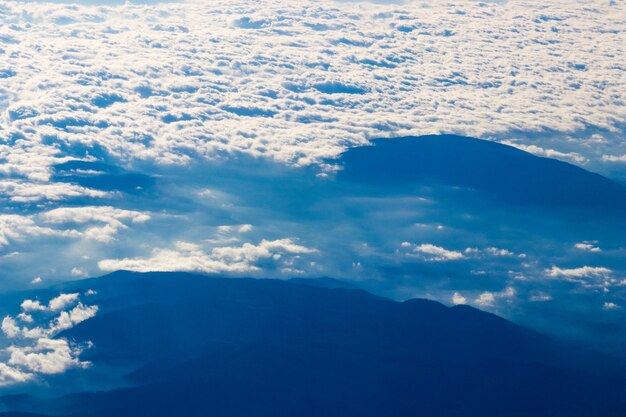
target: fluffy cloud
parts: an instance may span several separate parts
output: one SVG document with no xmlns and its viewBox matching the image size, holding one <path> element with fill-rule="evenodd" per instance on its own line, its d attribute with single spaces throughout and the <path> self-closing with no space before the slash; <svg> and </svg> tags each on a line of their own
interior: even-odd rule
<svg viewBox="0 0 626 417">
<path fill-rule="evenodd" d="M 1 330 L 5 337 L 10 341 L 9 345 L 0 351 L 0 387 L 31 381 L 39 375 L 57 374 L 76 367 L 87 367 L 90 363 L 79 360 L 79 356 L 84 347 L 63 338 L 54 338 L 57 334 L 95 316 L 98 310 L 98 306 L 82 304 L 79 300 L 79 294 L 72 294 L 62 294 L 52 299 L 45 305 L 36 300 L 25 300 L 21 305 L 22 312 L 15 317 L 6 315 L 2 321 Z M 32 317 L 37 313 L 37 318 Z"/>
<path fill-rule="evenodd" d="M 1 172 L 12 178 L 0 183 L 0 193 L 17 202 L 103 196 L 103 192 L 69 184 L 49 184 L 53 165 L 71 156 L 85 157 L 83 149 L 94 147 L 125 161 L 142 160 L 165 164 L 184 164 L 195 158 L 212 158 L 239 152 L 300 165 L 314 164 L 336 156 L 348 146 L 364 144 L 370 137 L 439 132 L 485 136 L 524 131 L 576 132 L 591 127 L 615 133 L 626 120 L 623 102 L 624 78 L 623 23 L 626 12 L 622 2 L 560 0 L 546 4 L 522 0 L 495 3 L 434 1 L 402 4 L 345 4 L 306 0 L 285 8 L 283 1 L 244 2 L 205 1 L 147 5 L 85 6 L 4 2 L 0 19 L 0 148 Z M 554 149 L 537 147 L 531 138 L 518 145 L 540 154 L 584 161 L 587 156 L 556 148 L 571 146 L 563 140 Z M 589 149 L 581 138 L 580 151 L 607 154 L 624 153 L 624 145 L 616 141 Z"/>
<path fill-rule="evenodd" d="M 487 291 L 482 293 L 476 298 L 474 302 L 478 305 L 482 307 L 490 307 L 495 303 L 497 299 L 501 299 L 505 300 L 510 301 L 514 298 L 516 294 L 516 290 L 512 287 L 508 287 L 503 290 L 499 292 L 493 292 Z"/>
<path fill-rule="evenodd" d="M 60 208 L 51 210 L 44 213 L 40 216 L 45 223 L 52 224 L 86 224 L 99 223 L 103 225 L 99 226 L 91 226 L 83 231 L 83 236 L 87 238 L 106 243 L 114 240 L 114 236 L 120 230 L 129 228 L 123 221 L 128 221 L 135 224 L 142 223 L 149 221 L 150 217 L 149 213 L 128 210 L 124 210 L 108 206 L 89 206 L 83 207 Z"/>
<path fill-rule="evenodd" d="M 28 238 L 46 236 L 56 237 L 83 238 L 107 243 L 115 239 L 115 235 L 120 231 L 128 228 L 128 223 L 137 224 L 143 223 L 150 219 L 149 213 L 128 210 L 124 210 L 108 206 L 86 206 L 84 207 L 58 208 L 40 213 L 36 215 L 18 215 L 12 214 L 0 215 L 0 247 L 9 245 L 13 241 L 20 241 Z M 80 230 L 75 227 L 78 225 L 87 225 Z"/>
<path fill-rule="evenodd" d="M 454 292 L 452 297 L 451 298 L 452 303 L 455 305 L 463 305 L 467 303 L 467 299 L 458 292 Z"/>
<path fill-rule="evenodd" d="M 464 258 L 464 256 L 461 252 L 448 250 L 439 246 L 436 246 L 432 244 L 422 244 L 415 247 L 413 251 L 422 255 L 426 255 L 426 259 L 430 261 L 452 261 L 459 260 Z"/>
<path fill-rule="evenodd" d="M 554 266 L 549 269 L 544 270 L 547 276 L 565 281 L 579 284 L 583 287 L 590 288 L 601 288 L 605 292 L 609 292 L 612 287 L 619 287 L 621 281 L 615 278 L 611 269 L 604 267 L 600 267 L 584 266 L 576 268 L 562 268 Z"/>
<path fill-rule="evenodd" d="M 574 247 L 579 250 L 587 251 L 592 252 L 600 252 L 602 251 L 600 247 L 596 246 L 598 242 L 596 241 L 584 241 L 575 244 Z"/>
<path fill-rule="evenodd" d="M 110 194 L 103 191 L 91 189 L 72 184 L 64 183 L 50 183 L 32 182 L 17 180 L 0 180 L 0 196 L 8 196 L 10 201 L 18 203 L 26 203 L 37 202 L 43 200 L 51 200 L 55 201 L 68 199 L 78 197 L 87 197 L 100 198 L 108 196 Z"/>
<path fill-rule="evenodd" d="M 174 249 L 154 249 L 150 257 L 144 258 L 107 259 L 99 262 L 98 266 L 104 271 L 127 270 L 142 272 L 153 271 L 192 271 L 208 273 L 246 273 L 259 271 L 260 267 L 255 263 L 265 260 L 275 263 L 280 263 L 288 267 L 292 267 L 294 258 L 304 254 L 313 254 L 315 250 L 297 244 L 289 238 L 271 241 L 263 240 L 257 245 L 246 243 L 241 246 L 231 246 L 214 248 L 208 253 L 199 245 L 187 242 L 176 242 Z"/>
</svg>

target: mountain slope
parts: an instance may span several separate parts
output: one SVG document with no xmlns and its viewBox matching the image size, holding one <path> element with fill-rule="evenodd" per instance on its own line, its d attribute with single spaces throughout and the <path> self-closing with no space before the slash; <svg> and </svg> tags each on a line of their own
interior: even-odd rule
<svg viewBox="0 0 626 417">
<path fill-rule="evenodd" d="M 84 392 L 53 399 L 38 399 L 26 396 L 3 397 L 5 408 L 47 415 L 77 416 L 296 416 L 555 416 L 620 415 L 626 408 L 619 395 L 626 386 L 621 378 L 571 368 L 562 358 L 572 354 L 552 341 L 490 314 L 464 306 L 449 308 L 429 300 L 412 300 L 399 303 L 361 291 L 271 280 L 221 279 L 174 273 L 135 274 L 122 272 L 98 279 L 65 284 L 74 289 L 95 289 L 102 313 L 63 334 L 74 340 L 91 340 L 96 346 L 82 357 L 101 369 L 122 364 L 130 370 L 120 381 L 121 388 L 106 392 Z"/>
<path fill-rule="evenodd" d="M 375 140 L 375 146 L 362 147 L 350 149 L 342 155 L 343 170 L 339 174 L 339 179 L 387 187 L 404 189 L 408 183 L 438 183 L 484 191 L 509 202 L 564 206 L 622 208 L 626 207 L 626 187 L 599 175 L 562 161 L 536 156 L 513 147 L 489 141 L 451 135 L 429 136 Z"/>
</svg>

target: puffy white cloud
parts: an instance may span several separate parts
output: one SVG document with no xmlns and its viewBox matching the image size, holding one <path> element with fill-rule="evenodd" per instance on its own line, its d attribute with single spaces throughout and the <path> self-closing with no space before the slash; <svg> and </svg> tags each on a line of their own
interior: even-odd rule
<svg viewBox="0 0 626 417">
<path fill-rule="evenodd" d="M 33 300 L 27 299 L 22 302 L 21 306 L 22 310 L 26 312 L 37 311 L 44 311 L 48 308 L 47 307 L 41 304 L 38 300 Z"/>
<path fill-rule="evenodd" d="M 32 216 L 27 216 L 7 214 L 0 214 L 0 247 L 8 245 L 11 241 L 20 240 L 28 236 L 71 236 L 73 232 L 65 230 L 60 230 L 38 225 L 35 221 Z"/>
<path fill-rule="evenodd" d="M 143 223 L 150 220 L 150 215 L 144 212 L 125 210 L 109 206 L 86 206 L 82 207 L 66 207 L 54 209 L 43 213 L 40 216 L 45 223 L 52 224 L 86 224 L 99 223 L 103 226 L 90 226 L 83 231 L 83 236 L 87 238 L 106 243 L 112 241 L 119 230 L 127 229 L 128 227 L 123 221 L 128 221 L 132 223 Z"/>
<path fill-rule="evenodd" d="M 474 301 L 478 306 L 484 307 L 489 307 L 493 306 L 498 299 L 503 300 L 510 302 L 517 294 L 516 290 L 512 287 L 509 286 L 501 291 L 497 292 L 486 291 L 481 293 Z"/>
<path fill-rule="evenodd" d="M 59 339 L 39 338 L 34 346 L 22 347 L 10 346 L 7 350 L 10 355 L 7 365 L 24 371 L 33 374 L 56 374 L 61 373 L 72 367 L 83 367 L 88 366 L 88 363 L 79 361 L 78 356 L 81 352 L 80 348 L 72 347 L 68 341 L 64 339 Z"/>
<path fill-rule="evenodd" d="M 47 236 L 51 237 L 82 238 L 107 243 L 113 241 L 120 230 L 127 230 L 130 224 L 139 224 L 148 221 L 150 217 L 149 213 L 136 211 L 120 209 L 108 206 L 85 206 L 83 207 L 64 207 L 41 212 L 37 215 L 0 214 L 0 247 L 9 245 L 12 241 L 21 241 L 27 238 Z M 82 230 L 77 229 L 82 225 Z"/>
<path fill-rule="evenodd" d="M 600 247 L 596 246 L 598 242 L 596 241 L 584 241 L 575 244 L 574 247 L 579 250 L 587 251 L 592 252 L 600 252 L 602 251 Z"/>
<path fill-rule="evenodd" d="M 601 288 L 605 292 L 609 292 L 612 287 L 617 287 L 620 285 L 620 281 L 613 276 L 613 271 L 611 269 L 604 267 L 600 267 L 584 266 L 576 268 L 561 268 L 553 265 L 551 268 L 544 271 L 547 276 L 565 281 L 579 284 L 583 287 L 590 288 Z"/>
<path fill-rule="evenodd" d="M 58 311 L 63 310 L 67 306 L 74 303 L 78 299 L 79 295 L 78 293 L 68 293 L 64 294 L 61 294 L 55 298 L 51 299 L 48 305 L 48 309 L 52 311 Z"/>
<path fill-rule="evenodd" d="M 426 259 L 430 261 L 453 261 L 463 259 L 464 255 L 460 252 L 456 251 L 448 250 L 442 247 L 431 244 L 422 244 L 415 247 L 413 251 L 422 255 L 426 255 Z"/>
<path fill-rule="evenodd" d="M 454 292 L 451 298 L 452 303 L 455 305 L 462 305 L 467 303 L 467 299 L 458 292 Z"/>
<path fill-rule="evenodd" d="M 76 367 L 87 367 L 89 363 L 80 360 L 79 356 L 84 348 L 63 338 L 54 338 L 58 333 L 71 328 L 77 324 L 95 316 L 98 310 L 96 305 L 86 305 L 78 301 L 79 294 L 61 294 L 44 305 L 38 301 L 26 300 L 21 304 L 22 312 L 16 316 L 23 325 L 18 324 L 17 320 L 11 316 L 4 317 L 1 327 L 3 334 L 11 341 L 10 345 L 0 350 L 0 358 L 5 357 L 0 363 L 0 387 L 31 381 L 41 375 L 57 374 Z"/>
<path fill-rule="evenodd" d="M 484 292 L 479 295 L 479 296 L 475 301 L 475 303 L 481 306 L 491 306 L 495 301 L 495 294 L 492 292 Z"/>
<path fill-rule="evenodd" d="M 108 196 L 110 194 L 103 191 L 91 189 L 73 184 L 65 183 L 48 183 L 34 182 L 15 180 L 0 180 L 0 196 L 7 195 L 12 202 L 25 203 L 36 202 L 43 200 L 51 200 L 55 201 L 68 199 L 78 197 L 87 197 L 100 198 Z"/>
<path fill-rule="evenodd" d="M 606 310 L 616 310 L 621 308 L 619 305 L 613 302 L 605 302 L 603 305 L 603 309 Z"/>
<path fill-rule="evenodd" d="M 103 271 L 126 270 L 143 272 L 152 271 L 193 271 L 209 273 L 244 273 L 258 271 L 259 267 L 256 263 L 261 260 L 266 260 L 276 263 L 289 263 L 295 257 L 305 254 L 313 254 L 316 250 L 297 244 L 292 239 L 282 239 L 278 240 L 263 240 L 258 244 L 245 243 L 241 246 L 230 246 L 213 248 L 208 254 L 200 245 L 187 242 L 176 242 L 174 249 L 154 249 L 150 257 L 146 258 L 105 259 L 99 262 L 98 265 Z"/>
<path fill-rule="evenodd" d="M 0 362 L 0 387 L 12 385 L 26 382 L 34 378 L 34 374 L 29 372 L 25 372 L 15 367 L 7 365 L 7 364 Z"/>
</svg>

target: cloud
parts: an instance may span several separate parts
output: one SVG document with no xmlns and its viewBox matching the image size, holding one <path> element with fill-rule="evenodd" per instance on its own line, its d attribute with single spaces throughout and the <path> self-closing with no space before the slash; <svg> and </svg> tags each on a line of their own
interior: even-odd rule
<svg viewBox="0 0 626 417">
<path fill-rule="evenodd" d="M 479 295 L 479 296 L 475 301 L 475 303 L 481 306 L 491 306 L 495 301 L 495 294 L 491 292 L 484 292 Z"/>
<path fill-rule="evenodd" d="M 0 247 L 9 245 L 11 241 L 21 240 L 26 237 L 31 236 L 49 236 L 68 237 L 66 236 L 76 235 L 70 231 L 64 230 L 57 230 L 37 224 L 32 216 L 27 216 L 7 214 L 0 214 Z"/>
<path fill-rule="evenodd" d="M 69 294 L 62 294 L 49 301 L 48 308 L 51 311 L 59 311 L 64 309 L 68 305 L 74 303 L 78 299 L 79 295 L 78 293 L 73 293 Z"/>
<path fill-rule="evenodd" d="M 454 292 L 453 296 L 451 298 L 452 303 L 455 305 L 463 305 L 467 303 L 467 299 L 458 292 Z"/>
<path fill-rule="evenodd" d="M 297 165 L 322 164 L 352 146 L 365 144 L 370 138 L 421 133 L 446 132 L 488 137 L 506 136 L 508 132 L 580 132 L 590 127 L 610 132 L 620 131 L 626 119 L 622 97 L 625 88 L 622 43 L 622 5 L 598 0 L 587 3 L 564 0 L 541 4 L 518 0 L 482 7 L 482 3 L 433 1 L 422 4 L 347 4 L 304 0 L 285 9 L 283 3 L 246 0 L 240 3 L 195 1 L 170 4 L 101 6 L 97 7 L 43 3 L 4 2 L 0 25 L 11 33 L 0 40 L 3 83 L 0 104 L 0 173 L 8 177 L 0 182 L 0 192 L 14 202 L 55 201 L 79 197 L 104 198 L 108 193 L 73 184 L 53 182 L 53 166 L 69 157 L 85 157 L 85 149 L 97 149 L 114 158 L 131 164 L 138 161 L 169 165 L 241 153 Z M 537 145 L 532 137 L 518 139 L 515 145 L 538 154 L 581 162 L 587 159 L 626 153 L 626 146 L 619 141 L 595 142 L 592 150 L 586 138 L 561 136 L 552 149 Z M 560 150 L 576 145 L 577 151 Z"/>
<path fill-rule="evenodd" d="M 71 342 L 64 338 L 55 338 L 57 334 L 95 316 L 98 310 L 97 306 L 80 303 L 78 294 L 60 294 L 45 305 L 38 301 L 24 300 L 21 305 L 22 312 L 15 317 L 11 316 L 5 316 L 0 327 L 4 336 L 11 342 L 8 346 L 0 350 L 0 387 L 28 382 L 37 378 L 41 375 L 49 375 L 62 373 L 71 368 L 83 368 L 89 366 L 88 362 L 81 361 L 79 357 L 85 346 L 89 347 L 89 343 L 81 345 Z"/>
<path fill-rule="evenodd" d="M 562 268 L 554 266 L 546 270 L 547 275 L 551 277 L 575 278 L 596 277 L 603 277 L 608 275 L 612 272 L 610 269 L 603 267 L 598 267 L 584 266 L 576 268 Z"/>
<path fill-rule="evenodd" d="M 54 209 L 41 214 L 40 217 L 46 224 L 85 224 L 100 223 L 104 225 L 100 226 L 90 226 L 81 233 L 85 238 L 94 240 L 105 243 L 112 242 L 119 230 L 129 229 L 123 221 L 128 221 L 135 224 L 139 224 L 150 220 L 150 215 L 144 212 L 125 210 L 109 206 L 85 206 L 83 207 L 69 207 Z"/>
<path fill-rule="evenodd" d="M 605 302 L 603 305 L 603 309 L 606 310 L 616 310 L 621 308 L 619 305 L 613 302 Z"/>
<path fill-rule="evenodd" d="M 613 162 L 626 162 L 626 154 L 622 155 L 603 155 L 602 158 L 604 161 Z"/>
<path fill-rule="evenodd" d="M 526 145 L 522 144 L 509 140 L 504 140 L 500 143 L 515 147 L 529 153 L 539 156 L 563 160 L 574 163 L 579 164 L 585 164 L 588 160 L 587 158 L 578 153 L 574 152 L 561 152 L 553 149 L 545 148 L 540 147 L 536 145 Z"/>
<path fill-rule="evenodd" d="M 27 238 L 46 236 L 50 237 L 81 238 L 107 243 L 115 240 L 115 236 L 119 231 L 128 229 L 128 224 L 140 224 L 150 220 L 150 214 L 143 212 L 119 209 L 109 206 L 84 206 L 82 207 L 64 207 L 42 212 L 37 215 L 0 214 L 0 247 L 8 245 L 12 242 L 21 241 Z M 85 226 L 82 230 L 76 229 L 80 224 Z"/>
<path fill-rule="evenodd" d="M 505 289 L 499 292 L 494 292 L 486 291 L 481 293 L 474 301 L 477 305 L 483 307 L 491 307 L 495 303 L 497 299 L 502 299 L 510 301 L 514 298 L 517 292 L 513 287 L 506 287 Z"/>
<path fill-rule="evenodd" d="M 101 191 L 79 186 L 74 184 L 60 183 L 47 183 L 31 182 L 15 180 L 0 180 L 0 196 L 5 195 L 9 197 L 10 201 L 20 203 L 26 203 L 37 202 L 43 200 L 48 200 L 57 201 L 80 197 L 102 198 L 111 195 L 107 192 Z"/>
<path fill-rule="evenodd" d="M 602 251 L 600 247 L 596 246 L 598 242 L 595 241 L 591 242 L 587 241 L 583 241 L 583 242 L 576 243 L 574 246 L 576 249 L 591 252 L 600 252 Z"/>
<path fill-rule="evenodd" d="M 464 258 L 464 256 L 461 252 L 448 250 L 441 247 L 430 244 L 422 244 L 413 248 L 414 252 L 415 252 L 426 256 L 426 260 L 431 261 L 453 261 L 460 260 Z"/>
<path fill-rule="evenodd" d="M 612 286 L 619 286 L 619 280 L 612 276 L 613 272 L 611 269 L 604 267 L 600 267 L 584 266 L 576 268 L 562 268 L 554 266 L 544 271 L 549 277 L 556 278 L 568 282 L 576 283 L 588 288 L 601 288 L 606 292 L 608 292 Z"/>
<path fill-rule="evenodd" d="M 214 248 L 208 253 L 199 245 L 193 243 L 178 241 L 172 249 L 154 249 L 150 257 L 146 258 L 104 259 L 98 263 L 99 268 L 104 271 L 125 270 L 142 272 L 153 271 L 191 271 L 209 273 L 247 273 L 261 270 L 256 262 L 267 261 L 275 264 L 280 263 L 290 265 L 295 257 L 316 252 L 315 250 L 296 244 L 292 239 L 282 239 L 278 240 L 263 240 L 257 245 L 245 243 L 241 246 L 230 246 Z"/>
</svg>

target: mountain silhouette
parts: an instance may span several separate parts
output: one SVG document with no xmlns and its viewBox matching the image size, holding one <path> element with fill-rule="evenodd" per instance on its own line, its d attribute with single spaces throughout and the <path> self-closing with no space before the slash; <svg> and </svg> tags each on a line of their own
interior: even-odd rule
<svg viewBox="0 0 626 417">
<path fill-rule="evenodd" d="M 116 389 L 96 392 L 90 389 L 56 398 L 37 398 L 26 395 L 0 397 L 6 417 L 18 412 L 49 416 L 265 416 L 496 416 L 623 416 L 626 410 L 623 394 L 626 384 L 623 378 L 601 366 L 590 369 L 577 360 L 577 351 L 503 319 L 467 306 L 447 307 L 439 303 L 420 299 L 397 302 L 356 289 L 329 287 L 319 282 L 215 278 L 183 273 L 140 273 L 118 272 L 105 277 L 62 284 L 57 288 L 64 291 L 98 291 L 91 301 L 100 306 L 100 314 L 61 335 L 75 341 L 92 341 L 95 345 L 80 358 L 92 361 L 95 373 L 125 369 Z"/>
<path fill-rule="evenodd" d="M 588 208 L 602 207 L 615 209 L 626 208 L 626 187 L 602 176 L 565 162 L 549 158 L 539 157 L 513 147 L 490 141 L 451 135 L 433 135 L 428 136 L 373 140 L 375 145 L 350 149 L 341 156 L 342 171 L 337 175 L 341 180 L 406 191 L 407 184 L 414 183 L 430 184 L 437 183 L 483 191 L 507 202 L 532 204 L 546 206 L 570 206 Z"/>
</svg>

